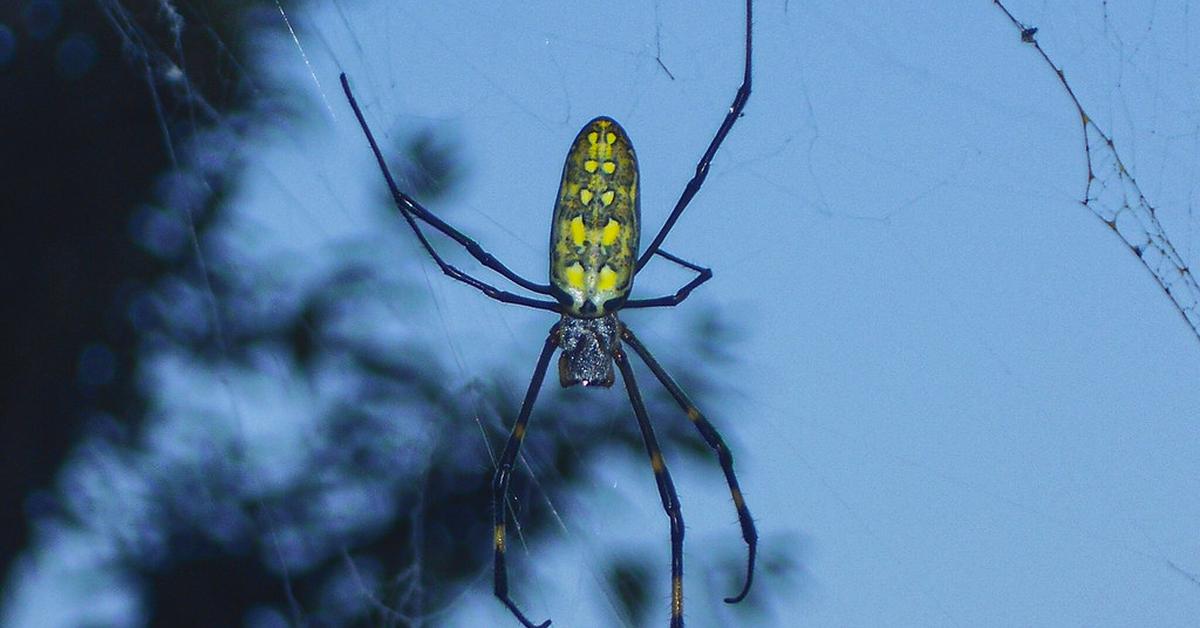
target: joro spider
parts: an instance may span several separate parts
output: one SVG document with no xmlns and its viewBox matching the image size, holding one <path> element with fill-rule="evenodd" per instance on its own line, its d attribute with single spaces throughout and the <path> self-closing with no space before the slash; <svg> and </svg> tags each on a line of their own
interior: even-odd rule
<svg viewBox="0 0 1200 628">
<path fill-rule="evenodd" d="M 711 269 L 688 262 L 659 248 L 706 178 L 713 157 L 745 107 L 751 92 L 752 28 L 752 1 L 746 0 L 744 75 L 732 104 L 662 228 L 642 254 L 637 256 L 640 233 L 640 205 L 637 158 L 625 130 L 613 119 L 601 116 L 587 123 L 576 136 L 568 153 L 553 214 L 550 243 L 550 284 L 540 284 L 517 275 L 469 237 L 441 220 L 399 189 L 343 73 L 339 80 L 372 151 L 398 210 L 443 273 L 499 301 L 560 313 L 561 318 L 550 330 L 493 479 L 494 564 L 494 593 L 526 628 L 535 628 L 509 596 L 506 563 L 505 505 L 511 472 L 527 429 L 528 420 L 555 349 L 562 349 L 558 364 L 559 384 L 610 387 L 614 382 L 613 362 L 619 368 L 648 453 L 664 509 L 669 519 L 671 544 L 671 627 L 683 627 L 682 546 L 684 531 L 681 507 L 622 342 L 631 347 L 680 406 L 718 458 L 735 505 L 748 554 L 746 577 L 740 592 L 724 601 L 732 604 L 744 600 L 752 584 L 758 535 L 734 474 L 732 456 L 719 433 L 617 315 L 621 309 L 677 306 L 697 287 L 712 277 Z M 556 300 L 541 300 L 504 291 L 470 275 L 441 259 L 415 220 L 419 219 L 459 243 L 480 263 L 524 289 Z M 633 279 L 655 254 L 695 272 L 697 276 L 671 295 L 645 299 L 629 299 Z M 546 628 L 552 621 L 547 620 L 535 627 Z"/>
</svg>

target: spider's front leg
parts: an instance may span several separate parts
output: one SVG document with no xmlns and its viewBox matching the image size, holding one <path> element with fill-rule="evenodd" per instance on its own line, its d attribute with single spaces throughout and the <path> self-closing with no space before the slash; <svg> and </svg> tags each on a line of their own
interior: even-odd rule
<svg viewBox="0 0 1200 628">
<path fill-rule="evenodd" d="M 756 561 L 758 537 L 753 519 L 742 494 L 733 466 L 732 454 L 719 433 L 628 327 L 622 326 L 622 339 L 638 354 L 684 411 L 711 449 L 716 453 L 727 483 L 738 517 L 744 541 L 747 545 L 748 555 L 746 575 L 743 587 L 736 595 L 725 598 L 724 602 L 732 604 L 740 602 L 747 596 L 752 584 Z"/>
<path fill-rule="evenodd" d="M 661 450 L 654 433 L 628 358 L 622 349 L 618 348 L 614 353 L 614 358 L 620 370 L 648 453 L 663 507 L 669 519 L 672 557 L 671 566 L 671 628 L 683 628 L 683 600 L 682 577 L 683 573 L 682 558 L 684 527 L 680 503 L 672 480 L 663 458 Z"/>
<path fill-rule="evenodd" d="M 551 624 L 550 620 L 534 625 L 519 609 L 509 596 L 506 563 L 506 508 L 509 483 L 513 466 L 526 433 L 528 421 L 553 353 L 558 348 L 560 324 L 555 324 L 546 340 L 532 377 L 518 417 L 513 427 L 497 467 L 493 480 L 494 566 L 494 593 L 522 624 L 526 628 L 545 628 Z"/>
</svg>

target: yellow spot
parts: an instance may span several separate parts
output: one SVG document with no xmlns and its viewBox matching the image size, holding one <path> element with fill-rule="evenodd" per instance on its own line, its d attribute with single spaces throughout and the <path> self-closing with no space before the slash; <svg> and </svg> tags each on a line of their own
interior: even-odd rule
<svg viewBox="0 0 1200 628">
<path fill-rule="evenodd" d="M 736 489 L 732 489 L 732 494 L 733 500 L 736 508 L 740 510 L 744 507 L 744 500 L 740 490 Z"/>
<path fill-rule="evenodd" d="M 601 237 L 601 244 L 604 246 L 610 246 L 616 241 L 620 233 L 620 223 L 614 219 L 610 219 L 603 229 Z M 610 191 L 602 194 L 602 199 L 606 205 L 610 203 L 612 199 L 610 195 L 614 194 Z"/>
<path fill-rule="evenodd" d="M 579 262 L 576 262 L 566 269 L 566 276 L 568 284 L 573 288 L 580 289 L 584 288 L 584 270 L 582 266 Z"/>
<path fill-rule="evenodd" d="M 614 162 L 610 161 L 604 162 L 602 167 L 603 171 L 607 174 L 611 174 L 615 172 L 616 166 Z"/>
<path fill-rule="evenodd" d="M 651 464 L 652 468 L 655 473 L 659 473 L 663 471 L 664 467 L 663 460 L 660 453 L 654 452 L 651 456 Z"/>
<path fill-rule="evenodd" d="M 609 266 L 605 265 L 601 270 L 599 274 L 599 279 L 596 290 L 604 292 L 614 289 L 616 285 L 617 275 Z"/>
<path fill-rule="evenodd" d="M 494 547 L 500 552 L 505 552 L 505 527 L 503 524 L 495 525 L 494 534 Z"/>
<path fill-rule="evenodd" d="M 576 246 L 583 246 L 585 241 L 586 233 L 585 227 L 581 216 L 577 216 L 570 222 L 571 233 L 573 241 Z"/>
<path fill-rule="evenodd" d="M 587 189 L 583 189 L 580 193 L 580 199 L 585 205 L 589 204 L 595 194 L 591 190 Z"/>
<path fill-rule="evenodd" d="M 701 416 L 698 410 L 692 406 L 687 409 L 687 415 L 690 420 L 694 422 L 700 420 Z"/>
<path fill-rule="evenodd" d="M 597 161 L 593 160 L 588 160 L 584 162 L 584 168 L 586 172 L 590 173 L 594 173 L 597 169 L 599 165 Z"/>
<path fill-rule="evenodd" d="M 605 207 L 609 205 L 613 202 L 615 196 L 615 192 L 611 190 L 601 193 L 601 200 Z"/>
<path fill-rule="evenodd" d="M 607 133 L 605 138 L 607 144 L 614 144 L 616 140 L 616 135 L 611 132 Z"/>
<path fill-rule="evenodd" d="M 522 440 L 524 437 L 526 429 L 524 424 L 519 423 L 513 427 L 513 434 L 518 440 Z"/>
<path fill-rule="evenodd" d="M 681 617 L 683 613 L 683 599 L 682 582 L 681 578 L 677 576 L 673 576 L 672 581 L 672 617 Z"/>
<path fill-rule="evenodd" d="M 590 144 L 595 144 L 598 142 L 599 136 L 597 132 L 593 131 L 594 132 L 589 133 L 587 137 Z"/>
</svg>

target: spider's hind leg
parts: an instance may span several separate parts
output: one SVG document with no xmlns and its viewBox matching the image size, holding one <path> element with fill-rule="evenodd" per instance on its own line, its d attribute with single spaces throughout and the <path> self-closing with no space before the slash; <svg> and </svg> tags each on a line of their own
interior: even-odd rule
<svg viewBox="0 0 1200 628">
<path fill-rule="evenodd" d="M 752 0 L 746 0 L 745 23 L 745 53 L 742 83 L 737 90 L 733 100 L 720 126 L 705 152 L 696 165 L 695 174 L 688 182 L 664 224 L 636 263 L 635 272 L 640 271 L 656 253 L 680 216 L 700 189 L 708 175 L 711 163 L 716 153 L 735 123 L 741 116 L 751 94 L 753 49 L 752 42 Z"/>
<path fill-rule="evenodd" d="M 367 140 L 395 204 L 428 253 L 448 276 L 479 289 L 493 299 L 542 309 L 557 310 L 557 303 L 539 301 L 500 290 L 467 274 L 445 261 L 429 242 L 415 221 L 414 216 L 463 246 L 479 263 L 503 276 L 523 288 L 542 295 L 550 295 L 549 284 L 540 284 L 521 277 L 481 247 L 477 242 L 443 221 L 412 198 L 399 189 L 352 91 L 346 73 L 341 73 L 340 78 L 344 93 Z"/>
<path fill-rule="evenodd" d="M 673 294 L 649 299 L 636 299 L 627 301 L 623 307 L 628 308 L 671 307 L 678 305 L 687 298 L 694 289 L 712 278 L 713 274 L 712 270 L 687 261 L 672 254 L 660 248 L 654 253 L 664 258 L 697 273 L 695 277 Z"/>
</svg>

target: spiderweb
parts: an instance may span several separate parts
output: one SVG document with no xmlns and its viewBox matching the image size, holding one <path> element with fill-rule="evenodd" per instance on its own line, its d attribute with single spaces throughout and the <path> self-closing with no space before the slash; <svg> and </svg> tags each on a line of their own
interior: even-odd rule
<svg viewBox="0 0 1200 628">
<path fill-rule="evenodd" d="M 1003 617 L 1013 623 L 1177 623 L 1200 607 L 1200 551 L 1185 524 L 1200 515 L 1195 417 L 1198 321 L 1194 263 L 1200 121 L 1194 101 L 1196 28 L 1186 1 L 1138 10 L 1090 0 L 1070 3 L 959 3 L 875 13 L 840 3 L 758 3 L 755 92 L 705 186 L 664 247 L 716 270 L 716 279 L 680 308 L 625 317 L 729 438 L 763 538 L 763 561 L 749 609 L 725 608 L 744 558 L 733 512 L 711 456 L 645 370 L 638 372 L 684 504 L 688 625 L 884 624 L 959 625 Z M 591 115 L 612 114 L 630 130 L 642 162 L 644 228 L 658 226 L 729 104 L 741 61 L 739 7 L 675 2 L 481 8 L 475 3 L 260 3 L 249 9 L 108 0 L 99 3 L 154 100 L 172 162 L 132 240 L 176 266 L 136 298 L 130 316 L 146 341 L 137 363 L 147 405 L 122 434 L 86 438 L 63 466 L 54 512 L 5 588 L 4 620 L 45 625 L 175 623 L 201 617 L 215 624 L 504 625 L 512 620 L 490 594 L 489 474 L 551 319 L 491 302 L 441 277 L 397 218 L 335 81 L 346 72 L 404 187 L 524 275 L 538 279 L 544 270 L 546 222 L 566 142 Z M 559 391 L 551 375 L 543 390 L 510 504 L 510 588 L 530 616 L 564 625 L 659 625 L 666 613 L 666 526 L 622 392 Z M 687 276 L 653 264 L 638 285 L 645 295 L 669 292 Z M 452 262 L 475 271 L 469 256 L 437 239 Z M 206 43 L 219 53 L 195 62 Z"/>
<path fill-rule="evenodd" d="M 1188 264 L 1168 237 L 1153 207 L 1122 160 L 1112 137 L 1100 127 L 1077 97 L 1063 69 L 1057 66 L 1036 38 L 1038 28 L 1022 24 L 1003 3 L 996 0 L 996 4 L 1020 32 L 1022 41 L 1032 46 L 1058 78 L 1078 113 L 1082 130 L 1087 168 L 1086 182 L 1081 203 L 1103 221 L 1142 262 L 1200 340 L 1200 288 Z M 1146 29 L 1155 27 L 1153 21 Z M 1105 2 L 1105 21 L 1108 8 Z"/>
</svg>

